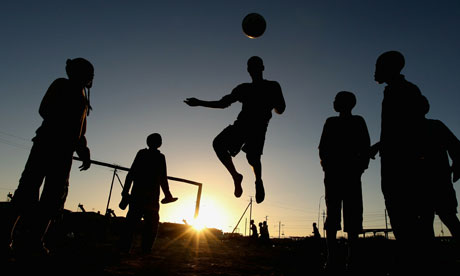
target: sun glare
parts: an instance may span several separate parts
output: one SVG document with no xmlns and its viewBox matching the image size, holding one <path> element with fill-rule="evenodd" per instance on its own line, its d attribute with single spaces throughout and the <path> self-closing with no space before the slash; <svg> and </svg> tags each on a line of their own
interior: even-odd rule
<svg viewBox="0 0 460 276">
<path fill-rule="evenodd" d="M 198 217 L 197 218 L 193 218 L 195 203 L 195 198 L 192 196 L 188 198 L 182 198 L 180 196 L 178 201 L 168 209 L 164 208 L 165 212 L 163 217 L 166 221 L 175 222 L 184 222 L 191 225 L 195 230 L 200 231 L 205 228 L 216 228 L 222 230 L 230 223 L 227 209 L 222 206 L 220 202 L 213 199 L 203 197 L 201 201 Z"/>
<path fill-rule="evenodd" d="M 192 226 L 194 230 L 198 231 L 198 232 L 204 229 L 205 227 L 206 229 L 206 225 L 201 221 L 201 219 L 197 218 L 199 219 L 195 219 L 192 223 Z"/>
</svg>

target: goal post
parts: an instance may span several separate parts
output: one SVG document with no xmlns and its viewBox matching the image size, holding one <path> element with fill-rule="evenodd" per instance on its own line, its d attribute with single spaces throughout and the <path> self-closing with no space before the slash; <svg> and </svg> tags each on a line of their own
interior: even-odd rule
<svg viewBox="0 0 460 276">
<path fill-rule="evenodd" d="M 201 197 L 203 184 L 198 182 L 186 179 L 176 177 L 168 176 L 167 175 L 168 180 L 194 185 L 198 187 L 194 216 L 195 220 L 198 217 Z M 129 171 L 129 168 L 124 167 L 117 165 L 94 160 L 90 160 L 91 163 L 97 165 L 115 169 L 114 170 L 114 173 L 111 184 L 108 202 L 106 206 L 109 206 L 111 195 L 112 190 L 115 177 L 115 176 L 119 179 L 117 173 L 116 175 L 117 170 L 125 171 Z M 78 157 L 74 156 L 73 155 L 73 159 L 78 161 L 82 161 L 82 159 Z M 120 180 L 121 187 L 122 186 L 123 186 L 121 182 Z"/>
</svg>

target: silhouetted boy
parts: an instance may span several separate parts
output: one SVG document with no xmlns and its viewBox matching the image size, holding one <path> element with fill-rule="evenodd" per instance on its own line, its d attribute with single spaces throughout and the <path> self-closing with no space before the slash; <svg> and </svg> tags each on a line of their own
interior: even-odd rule
<svg viewBox="0 0 460 276">
<path fill-rule="evenodd" d="M 423 138 L 423 162 L 424 184 L 426 195 L 426 201 L 433 203 L 433 209 L 442 221 L 448 228 L 454 238 L 460 240 L 460 222 L 457 216 L 457 210 L 458 204 L 455 190 L 453 186 L 452 177 L 452 172 L 454 175 L 454 182 L 457 181 L 460 175 L 460 142 L 445 124 L 438 120 L 430 119 L 425 119 Z M 423 97 L 426 108 L 425 114 L 429 112 L 429 104 L 425 97 Z M 449 156 L 452 161 L 452 166 L 450 165 Z"/>
<path fill-rule="evenodd" d="M 136 227 L 143 217 L 144 221 L 142 235 L 142 252 L 146 254 L 150 253 L 154 242 L 156 238 L 159 222 L 159 206 L 160 186 L 163 191 L 165 198 L 160 202 L 167 203 L 176 201 L 178 199 L 173 197 L 169 189 L 169 185 L 167 177 L 167 169 L 165 157 L 158 149 L 162 144 L 162 139 L 159 133 L 155 133 L 147 136 L 147 141 L 148 149 L 143 149 L 139 150 L 126 177 L 122 193 L 122 200 L 120 203 L 120 208 L 124 209 L 123 203 L 129 201 L 129 209 L 126 218 L 125 230 L 122 237 L 121 244 L 122 251 L 129 253 L 131 246 L 133 237 Z"/>
<path fill-rule="evenodd" d="M 86 171 L 90 166 L 90 153 L 85 136 L 86 128 L 86 120 L 89 108 L 89 90 L 92 86 L 94 71 L 93 65 L 83 58 L 67 59 L 66 68 L 67 78 L 58 78 L 49 87 L 40 105 L 39 113 L 43 120 L 41 125 L 36 132 L 36 136 L 32 139 L 33 145 L 17 188 L 12 199 L 12 213 L 9 221 L 5 222 L 7 245 L 11 242 L 11 234 L 15 232 L 16 225 L 19 221 L 24 226 L 21 237 L 13 239 L 12 247 L 27 254 L 38 255 L 48 254 L 48 250 L 44 245 L 44 238 L 51 220 L 63 209 L 67 197 L 71 167 L 74 151 L 84 162 L 79 168 Z M 44 180 L 43 189 L 40 196 L 40 190 Z"/>
<path fill-rule="evenodd" d="M 252 220 L 250 221 L 251 233 L 251 238 L 257 240 L 258 236 L 257 226 L 255 225 L 254 220 Z"/>
<path fill-rule="evenodd" d="M 189 98 L 184 101 L 190 106 L 202 106 L 210 108 L 226 108 L 238 101 L 242 103 L 242 109 L 233 125 L 228 126 L 214 139 L 213 144 L 214 149 L 219 159 L 230 173 L 233 179 L 235 188 L 234 193 L 235 197 L 240 197 L 243 191 L 241 185 L 243 176 L 238 173 L 233 163 L 232 158 L 238 154 L 241 149 L 245 152 L 248 162 L 253 168 L 255 176 L 256 196 L 256 202 L 261 203 L 265 197 L 265 193 L 262 178 L 262 173 L 261 156 L 263 152 L 266 131 L 274 109 L 276 113 L 281 114 L 284 112 L 286 106 L 280 85 L 275 81 L 270 81 L 263 79 L 263 73 L 264 67 L 262 59 L 256 56 L 252 56 L 247 63 L 247 69 L 252 79 L 252 83 L 244 83 L 239 85 L 228 95 L 217 101 L 204 101 L 194 98 Z"/>
<path fill-rule="evenodd" d="M 270 239 L 269 237 L 269 233 L 268 226 L 266 221 L 264 221 L 260 224 L 260 238 L 263 243 L 268 243 Z"/>
<path fill-rule="evenodd" d="M 425 219 L 427 215 L 424 201 L 423 190 L 419 188 L 423 180 L 421 157 L 421 138 L 424 120 L 421 93 L 418 87 L 405 79 L 401 72 L 405 64 L 404 56 L 400 52 L 394 51 L 389 51 L 380 55 L 376 62 L 374 78 L 379 84 L 386 83 L 382 104 L 380 141 L 379 146 L 381 161 L 381 186 L 394 235 L 401 247 L 397 250 L 400 256 L 406 259 L 401 262 L 410 269 L 419 261 L 417 255 L 423 255 L 421 246 L 431 239 L 432 233 L 426 226 Z"/>
<path fill-rule="evenodd" d="M 334 102 L 334 110 L 339 112 L 339 116 L 328 118 L 325 123 L 319 146 L 319 154 L 325 175 L 324 179 L 327 214 L 325 225 L 328 250 L 327 268 L 334 268 L 337 263 L 337 244 L 336 237 L 337 231 L 341 229 L 341 214 L 343 205 L 344 231 L 348 233 L 349 246 L 349 264 L 352 259 L 352 247 L 362 229 L 362 219 L 363 209 L 361 176 L 368 167 L 369 159 L 370 138 L 365 120 L 360 115 L 352 115 L 352 110 L 356 103 L 355 95 L 351 92 L 341 91 L 336 96 Z"/>
<path fill-rule="evenodd" d="M 319 230 L 316 223 L 313 223 L 313 233 L 312 231 L 314 238 L 321 238 L 321 236 L 319 232 Z"/>
</svg>

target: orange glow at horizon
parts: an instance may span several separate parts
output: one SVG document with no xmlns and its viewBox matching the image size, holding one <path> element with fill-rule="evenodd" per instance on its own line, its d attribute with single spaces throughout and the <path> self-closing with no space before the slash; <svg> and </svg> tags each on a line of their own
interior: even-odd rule
<svg viewBox="0 0 460 276">
<path fill-rule="evenodd" d="M 228 228 L 229 223 L 232 224 L 229 220 L 229 214 L 226 207 L 222 205 L 222 203 L 212 198 L 204 197 L 201 198 L 199 213 L 196 219 L 194 217 L 194 210 L 197 196 L 189 194 L 179 198 L 179 200 L 169 207 L 163 209 L 163 215 L 164 221 L 179 223 L 187 223 L 193 226 L 194 230 L 201 230 L 204 228 L 216 228 L 224 231 L 226 227 Z"/>
</svg>

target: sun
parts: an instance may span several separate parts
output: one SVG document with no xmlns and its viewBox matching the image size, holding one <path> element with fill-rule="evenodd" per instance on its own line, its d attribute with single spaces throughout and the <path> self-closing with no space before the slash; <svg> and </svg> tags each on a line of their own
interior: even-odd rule
<svg viewBox="0 0 460 276">
<path fill-rule="evenodd" d="M 166 221 L 175 222 L 184 222 L 192 226 L 194 230 L 200 231 L 206 228 L 214 228 L 222 230 L 227 226 L 232 223 L 230 220 L 229 212 L 221 202 L 213 198 L 206 197 L 202 197 L 198 215 L 196 218 L 193 217 L 194 213 L 193 211 L 195 206 L 195 199 L 192 195 L 189 198 L 185 197 L 181 199 L 179 195 L 179 200 L 168 209 L 164 208 L 165 212 L 163 217 Z"/>
<path fill-rule="evenodd" d="M 206 228 L 206 226 L 200 218 L 196 218 L 198 219 L 193 220 L 191 224 L 194 230 L 198 231 L 198 232 Z"/>
</svg>

